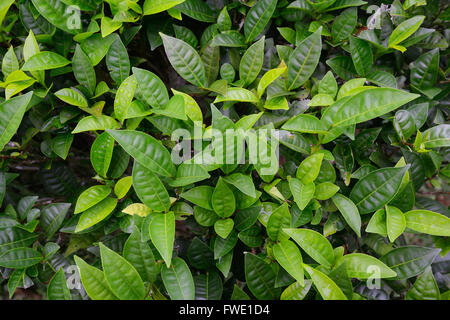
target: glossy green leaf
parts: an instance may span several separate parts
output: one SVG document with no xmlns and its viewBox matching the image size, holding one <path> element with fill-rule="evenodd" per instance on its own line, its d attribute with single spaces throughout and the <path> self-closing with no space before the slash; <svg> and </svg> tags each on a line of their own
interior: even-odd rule
<svg viewBox="0 0 450 320">
<path fill-rule="evenodd" d="M 111 290 L 106 280 L 104 273 L 98 269 L 90 265 L 76 255 L 75 254 L 74 259 L 79 271 L 81 280 L 84 288 L 89 296 L 92 300 L 116 300 L 118 299 Z"/>
<path fill-rule="evenodd" d="M 66 279 L 63 268 L 60 268 L 55 274 L 50 281 L 47 288 L 47 295 L 49 300 L 71 300 L 71 295 L 69 290 L 67 286 Z"/>
<path fill-rule="evenodd" d="M 403 177 L 406 173 L 409 167 L 405 166 L 400 168 L 383 168 L 371 172 L 358 181 L 353 188 L 349 196 L 349 197 L 356 205 L 361 214 L 365 214 L 376 211 L 382 207 L 395 197 L 400 188 Z"/>
<path fill-rule="evenodd" d="M 82 213 L 76 227 L 75 232 L 80 232 L 91 227 L 92 226 L 100 222 L 108 217 L 110 213 L 114 210 L 117 204 L 117 199 L 109 197 L 107 197 L 95 205 L 91 207 Z"/>
<path fill-rule="evenodd" d="M 250 253 L 245 253 L 245 275 L 246 283 L 249 289 L 254 296 L 258 299 L 263 300 L 267 300 L 278 299 L 281 292 L 279 288 L 275 288 L 275 279 L 276 275 L 270 265 L 261 258 L 255 255 Z"/>
<path fill-rule="evenodd" d="M 322 48 L 321 33 L 321 27 L 318 30 L 298 44 L 296 48 L 290 56 L 287 74 L 287 89 L 292 90 L 298 88 L 306 82 L 315 70 L 320 57 Z"/>
<path fill-rule="evenodd" d="M 294 243 L 289 240 L 283 240 L 273 246 L 273 253 L 275 258 L 286 271 L 302 286 L 304 285 L 303 260 L 299 249 Z"/>
<path fill-rule="evenodd" d="M 128 261 L 112 250 L 107 247 L 101 242 L 100 245 L 101 261 L 105 278 L 112 292 L 121 300 L 139 300 L 144 298 L 145 294 L 145 287 L 137 271 Z"/>
<path fill-rule="evenodd" d="M 317 232 L 309 229 L 283 229 L 283 231 L 291 237 L 306 253 L 319 263 L 327 267 L 331 267 L 335 260 L 334 255 L 333 249 L 329 241 L 323 236 Z"/>
<path fill-rule="evenodd" d="M 244 81 L 244 86 L 251 84 L 257 77 L 263 65 L 264 51 L 265 38 L 263 37 L 248 48 L 242 57 L 240 61 L 239 70 L 240 79 Z"/>
<path fill-rule="evenodd" d="M 305 264 L 303 264 L 305 270 L 309 274 L 314 285 L 324 300 L 348 300 L 340 288 L 326 275 L 318 270 L 311 267 Z"/>
<path fill-rule="evenodd" d="M 34 93 L 30 92 L 28 93 L 8 100 L 0 103 L 0 150 L 3 150 L 4 146 L 9 142 L 16 132 L 21 122 L 28 105 Z"/>
<path fill-rule="evenodd" d="M 406 39 L 412 35 L 420 26 L 424 20 L 425 16 L 418 15 L 404 21 L 397 26 L 393 31 L 389 38 L 388 45 L 389 47 L 393 47 L 399 44 Z"/>
<path fill-rule="evenodd" d="M 277 5 L 277 0 L 262 0 L 255 3 L 248 12 L 245 19 L 244 26 L 245 39 L 247 43 L 255 39 L 263 30 L 270 20 L 274 12 Z"/>
<path fill-rule="evenodd" d="M 441 214 L 432 211 L 426 210 L 412 210 L 405 213 L 404 215 L 406 222 L 406 226 L 410 229 L 419 232 L 432 235 L 438 236 L 442 236 L 446 237 L 450 236 L 450 218 Z"/>
<path fill-rule="evenodd" d="M 91 147 L 90 155 L 90 159 L 92 166 L 97 173 L 105 178 L 107 175 L 107 173 L 110 166 L 114 148 L 114 138 L 104 131 L 103 133 L 98 136 L 93 143 Z"/>
<path fill-rule="evenodd" d="M 396 273 L 382 262 L 374 257 L 361 253 L 353 253 L 344 255 L 341 261 L 346 263 L 347 272 L 349 277 L 361 279 L 368 279 L 391 278 L 396 276 Z"/>
<path fill-rule="evenodd" d="M 134 227 L 132 233 L 127 240 L 124 245 L 123 252 L 123 256 L 127 261 L 131 263 L 138 272 L 141 278 L 146 281 L 154 282 L 159 274 L 159 267 L 156 263 L 153 253 L 148 243 L 141 240 L 141 233 L 137 227 Z"/>
<path fill-rule="evenodd" d="M 161 275 L 164 285 L 168 292 L 172 300 L 195 300 L 195 287 L 193 278 L 190 270 L 186 263 L 182 258 L 176 257 L 170 267 L 163 266 L 162 270 Z"/>
<path fill-rule="evenodd" d="M 345 220 L 348 224 L 356 233 L 361 238 L 361 218 L 357 206 L 353 202 L 353 201 L 341 194 L 337 194 L 332 197 L 332 201 L 341 213 Z"/>
<path fill-rule="evenodd" d="M 91 94 L 94 94 L 97 83 L 96 82 L 96 74 L 90 59 L 83 51 L 79 45 L 77 44 L 72 60 L 72 66 L 74 75 L 78 82 L 83 85 L 89 90 Z"/>
<path fill-rule="evenodd" d="M 217 214 L 221 217 L 227 218 L 233 214 L 235 210 L 235 198 L 231 190 L 223 180 L 224 179 L 219 179 L 212 195 L 211 200 L 212 207 Z"/>
<path fill-rule="evenodd" d="M 163 258 L 167 266 L 170 267 L 172 258 L 172 253 L 175 235 L 175 217 L 172 211 L 164 214 L 156 214 L 152 219 L 150 223 L 150 237 L 153 243 Z"/>
<path fill-rule="evenodd" d="M 174 38 L 164 34 L 160 33 L 160 35 L 163 40 L 165 50 L 170 62 L 174 68 L 184 79 L 197 86 L 202 87 L 207 87 L 205 69 L 200 56 L 195 49 L 190 46 L 190 45 L 179 39 Z"/>
<path fill-rule="evenodd" d="M 441 249 L 437 249 L 415 246 L 404 246 L 393 249 L 381 257 L 380 260 L 392 269 L 398 275 L 394 279 L 399 280 L 406 279 L 420 274 L 430 265 L 438 254 Z"/>
<path fill-rule="evenodd" d="M 135 160 L 148 169 L 161 175 L 170 177 L 175 175 L 175 167 L 171 159 L 169 151 L 157 140 L 151 136 L 140 131 L 128 130 L 106 130 L 123 148 L 126 152 L 132 156 Z"/>
<path fill-rule="evenodd" d="M 6 251 L 0 255 L 0 266 L 8 268 L 26 268 L 32 266 L 41 262 L 43 258 L 41 254 L 37 250 L 30 248 L 22 247 L 18 247 L 7 251 Z"/>
</svg>

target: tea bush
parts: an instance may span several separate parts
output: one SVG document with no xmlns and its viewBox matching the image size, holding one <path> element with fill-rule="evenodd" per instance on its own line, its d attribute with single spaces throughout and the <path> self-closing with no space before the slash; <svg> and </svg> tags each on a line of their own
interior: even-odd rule
<svg viewBox="0 0 450 320">
<path fill-rule="evenodd" d="M 450 222 L 448 188 L 450 173 L 449 77 L 448 52 L 450 9 L 446 0 L 365 1 L 357 0 L 207 0 L 2 0 L 0 6 L 1 81 L 0 86 L 0 137 L 1 159 L 0 184 L 0 293 L 3 298 L 68 299 L 308 299 L 449 299 Z"/>
</svg>

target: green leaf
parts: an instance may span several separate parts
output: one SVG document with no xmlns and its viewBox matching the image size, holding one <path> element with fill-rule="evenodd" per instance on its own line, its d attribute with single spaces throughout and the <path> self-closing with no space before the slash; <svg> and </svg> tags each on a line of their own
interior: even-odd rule
<svg viewBox="0 0 450 320">
<path fill-rule="evenodd" d="M 304 286 L 304 281 L 303 262 L 301 254 L 299 249 L 294 243 L 289 240 L 283 240 L 273 246 L 273 254 L 275 258 L 286 271 L 302 286 Z"/>
<path fill-rule="evenodd" d="M 358 209 L 354 203 L 348 198 L 341 194 L 337 194 L 332 197 L 332 201 L 341 213 L 345 220 L 348 224 L 356 233 L 361 238 L 361 218 Z"/>
<path fill-rule="evenodd" d="M 301 286 L 298 282 L 294 282 L 283 291 L 281 295 L 280 300 L 302 300 L 305 298 L 309 291 L 313 283 L 309 280 L 305 280 L 305 285 Z"/>
<path fill-rule="evenodd" d="M 237 212 L 234 218 L 235 228 L 240 231 L 246 230 L 255 224 L 258 218 L 261 208 L 260 206 L 251 206 L 251 207 L 240 210 Z"/>
<path fill-rule="evenodd" d="M 79 15 L 80 14 L 80 10 L 67 5 L 64 1 L 60 0 L 31 0 L 35 8 L 45 19 L 56 27 L 70 34 L 78 34 L 81 30 L 81 23 Z"/>
<path fill-rule="evenodd" d="M 55 69 L 63 67 L 71 63 L 71 62 L 62 56 L 56 53 L 49 51 L 43 51 L 34 55 L 27 60 L 21 69 L 24 71 L 35 71 Z"/>
<path fill-rule="evenodd" d="M 220 300 L 222 295 L 223 287 L 222 280 L 218 272 L 214 271 L 207 271 L 206 274 L 201 274 L 194 277 L 195 289 L 195 300 Z"/>
<path fill-rule="evenodd" d="M 89 188 L 82 192 L 79 196 L 75 205 L 74 214 L 77 214 L 86 210 L 98 203 L 107 197 L 111 192 L 110 186 L 102 185 L 97 185 Z"/>
<path fill-rule="evenodd" d="M 0 266 L 2 267 L 16 269 L 22 268 L 26 268 L 37 264 L 42 261 L 43 257 L 37 250 L 30 248 L 22 247 L 19 247 L 6 251 L 0 255 Z"/>
<path fill-rule="evenodd" d="M 335 282 L 331 280 L 328 276 L 321 272 L 303 263 L 304 268 L 310 276 L 313 283 L 317 290 L 320 294 L 324 300 L 348 300 L 342 291 L 336 284 Z"/>
<path fill-rule="evenodd" d="M 180 10 L 184 14 L 196 20 L 213 23 L 216 21 L 214 14 L 209 5 L 205 2 L 201 0 L 187 0 L 182 3 L 176 6 L 176 9 Z"/>
<path fill-rule="evenodd" d="M 406 39 L 412 35 L 420 26 L 424 20 L 426 16 L 418 15 L 404 21 L 397 26 L 393 31 L 389 38 L 388 43 L 388 47 L 392 48 L 393 47 L 399 44 Z"/>
<path fill-rule="evenodd" d="M 210 210 L 213 210 L 211 203 L 212 196 L 214 191 L 214 188 L 209 186 L 199 186 L 188 190 L 179 195 L 181 197 L 193 203 L 202 208 Z"/>
<path fill-rule="evenodd" d="M 336 95 L 338 90 L 338 86 L 335 78 L 332 72 L 328 71 L 319 83 L 318 92 L 320 94 L 327 94 L 329 95 L 334 99 Z"/>
<path fill-rule="evenodd" d="M 263 37 L 249 47 L 241 58 L 239 66 L 239 71 L 240 79 L 244 81 L 243 86 L 247 86 L 253 82 L 256 79 L 260 72 L 263 64 L 264 52 L 265 37 Z"/>
<path fill-rule="evenodd" d="M 160 78 L 153 73 L 149 71 L 142 69 L 134 67 L 132 70 L 137 82 L 136 95 L 139 99 L 145 102 L 151 106 L 155 108 L 162 109 L 166 106 L 169 101 L 169 98 L 167 90 L 164 84 Z"/>
<path fill-rule="evenodd" d="M 370 88 L 358 93 L 353 96 L 344 104 L 339 107 L 334 114 L 333 127 L 346 126 L 367 121 L 380 116 L 394 110 L 403 105 L 417 98 L 419 95 L 392 88 Z M 333 108 L 332 104 L 329 108 Z"/>
<path fill-rule="evenodd" d="M 412 210 L 405 213 L 404 215 L 406 222 L 406 227 L 412 230 L 419 232 L 436 236 L 442 236 L 446 237 L 450 236 L 450 218 L 441 214 L 432 211 L 426 210 Z"/>
<path fill-rule="evenodd" d="M 289 178 L 291 179 L 288 179 L 291 192 L 294 198 L 294 200 L 298 207 L 302 210 L 306 207 L 313 198 L 315 193 L 315 186 L 313 182 L 311 182 L 304 184 L 298 179 L 294 178 Z"/>
<path fill-rule="evenodd" d="M 47 296 L 49 300 L 72 300 L 71 295 L 69 290 L 67 286 L 66 279 L 63 268 L 60 268 L 54 275 L 50 281 L 47 288 Z"/>
<path fill-rule="evenodd" d="M 86 87 L 93 96 L 96 86 L 96 76 L 94 68 L 91 61 L 87 55 L 83 51 L 77 43 L 75 50 L 72 60 L 72 65 L 73 73 L 78 82 Z"/>
<path fill-rule="evenodd" d="M 335 259 L 333 249 L 329 241 L 323 236 L 319 233 L 315 231 L 308 229 L 282 229 L 288 235 L 310 256 L 319 263 L 330 269 L 333 264 Z"/>
<path fill-rule="evenodd" d="M 405 217 L 401 211 L 397 208 L 393 206 L 386 206 L 386 221 L 387 233 L 388 237 L 391 242 L 394 242 L 396 238 L 402 234 L 406 227 L 406 222 Z"/>
<path fill-rule="evenodd" d="M 223 257 L 227 254 L 232 251 L 236 244 L 238 240 L 238 233 L 234 230 L 232 230 L 226 239 L 224 239 L 220 237 L 215 238 L 214 245 L 214 259 L 219 259 Z"/>
<path fill-rule="evenodd" d="M 205 69 L 200 56 L 195 49 L 185 42 L 179 39 L 173 38 L 160 32 L 161 39 L 162 38 L 166 54 L 170 62 L 176 71 L 187 81 L 199 87 L 207 87 Z"/>
<path fill-rule="evenodd" d="M 114 147 L 114 138 L 107 133 L 108 132 L 104 132 L 98 136 L 92 144 L 90 152 L 90 159 L 92 166 L 97 173 L 103 177 L 107 176 L 108 169 L 109 169 L 113 153 Z"/>
<path fill-rule="evenodd" d="M 163 258 L 167 266 L 170 267 L 172 258 L 172 253 L 175 236 L 175 217 L 172 211 L 164 214 L 155 214 L 150 223 L 150 237 L 152 242 L 159 252 Z"/>
<path fill-rule="evenodd" d="M 369 43 L 359 38 L 354 37 L 350 37 L 350 47 L 353 63 L 357 72 L 361 76 L 366 76 L 370 71 L 372 67 L 373 61 L 373 56 L 371 47 Z"/>
<path fill-rule="evenodd" d="M 131 130 L 106 130 L 123 148 L 130 155 L 143 166 L 150 170 L 163 176 L 169 177 L 174 176 L 176 170 L 171 158 L 169 151 L 162 145 L 162 143 L 151 136 L 143 132 Z"/>
<path fill-rule="evenodd" d="M 102 37 L 100 33 L 97 33 L 86 39 L 81 42 L 80 45 L 83 50 L 89 57 L 91 61 L 93 66 L 96 66 L 106 55 L 110 47 L 116 38 L 117 35 L 111 34 L 106 37 Z"/>
<path fill-rule="evenodd" d="M 114 102 L 114 113 L 117 119 L 122 122 L 126 118 L 128 111 L 133 99 L 137 85 L 137 82 L 133 74 L 124 80 L 120 85 L 117 91 Z"/>
<path fill-rule="evenodd" d="M 88 131 L 115 129 L 119 127 L 119 124 L 111 117 L 104 115 L 99 116 L 101 117 L 91 116 L 85 117 L 80 120 L 75 128 L 71 133 L 78 133 Z"/>
<path fill-rule="evenodd" d="M 101 260 L 105 278 L 112 292 L 121 300 L 140 300 L 144 298 L 145 294 L 145 287 L 137 271 L 128 261 L 112 250 L 107 247 L 102 243 L 99 244 L 101 256 Z"/>
<path fill-rule="evenodd" d="M 64 88 L 55 92 L 55 96 L 56 96 L 63 101 L 68 104 L 76 106 L 82 108 L 86 108 L 88 107 L 88 103 L 84 95 L 77 90 L 70 88 Z"/>
<path fill-rule="evenodd" d="M 103 272 L 96 268 L 90 265 L 76 255 L 75 254 L 74 259 L 79 271 L 81 280 L 84 288 L 89 297 L 93 300 L 116 300 L 118 299 L 111 290 L 106 280 Z"/>
<path fill-rule="evenodd" d="M 266 232 L 270 239 L 276 241 L 288 238 L 286 234 L 283 232 L 284 228 L 289 228 L 291 224 L 291 215 L 287 203 L 284 203 L 281 205 L 272 212 L 268 219 Z"/>
<path fill-rule="evenodd" d="M 323 153 L 315 153 L 307 158 L 301 162 L 296 172 L 296 177 L 302 181 L 302 183 L 307 184 L 312 182 L 318 177 L 324 155 Z"/>
<path fill-rule="evenodd" d="M 170 267 L 163 266 L 161 274 L 162 279 L 165 287 L 169 295 L 172 300 L 195 300 L 195 287 L 193 278 L 190 270 L 188 266 L 184 260 L 178 257 L 175 257 Z"/>
<path fill-rule="evenodd" d="M 0 151 L 3 150 L 4 146 L 10 141 L 18 129 L 28 105 L 30 102 L 34 92 L 29 92 L 29 93 L 10 99 L 0 103 Z"/>
<path fill-rule="evenodd" d="M 440 251 L 440 249 L 436 249 L 416 246 L 404 246 L 393 249 L 381 257 L 380 260 L 392 269 L 398 275 L 392 280 L 401 280 L 416 276 L 423 272 L 433 261 Z"/>
<path fill-rule="evenodd" d="M 149 245 L 146 241 L 141 241 L 141 233 L 137 227 L 134 227 L 132 233 L 127 240 L 124 245 L 123 252 L 123 257 L 132 264 L 139 274 L 144 281 L 155 282 L 160 270 L 159 266 L 157 265 L 152 251 Z"/>
<path fill-rule="evenodd" d="M 74 136 L 70 133 L 66 133 L 68 134 L 61 134 L 57 136 L 51 140 L 51 148 L 53 152 L 54 152 L 60 157 L 65 160 L 67 158 Z"/>
<path fill-rule="evenodd" d="M 256 196 L 256 192 L 254 184 L 252 179 L 250 176 L 240 173 L 233 173 L 233 174 L 223 177 L 223 180 L 228 183 L 231 184 L 242 192 L 250 197 L 255 198 Z"/>
<path fill-rule="evenodd" d="M 318 200 L 326 200 L 332 197 L 338 192 L 340 188 L 336 185 L 328 181 L 324 182 L 316 185 L 315 190 L 314 198 Z"/>
<path fill-rule="evenodd" d="M 233 219 L 229 218 L 227 219 L 223 219 L 217 220 L 214 224 L 214 229 L 215 231 L 221 238 L 226 239 L 230 233 L 233 229 L 234 225 L 234 223 Z"/>
<path fill-rule="evenodd" d="M 257 89 L 257 93 L 258 97 L 261 97 L 268 86 L 276 80 L 283 74 L 284 74 L 287 68 L 285 64 L 283 64 L 282 67 L 277 68 L 268 70 L 261 78 L 258 83 Z"/>
<path fill-rule="evenodd" d="M 164 185 L 156 174 L 149 170 L 138 162 L 134 162 L 132 173 L 132 180 L 134 189 L 140 200 L 148 207 L 152 210 L 157 211 L 168 211 L 171 205 L 169 195 Z"/>
<path fill-rule="evenodd" d="M 254 40 L 264 29 L 270 20 L 276 8 L 277 4 L 277 0 L 260 0 L 254 4 L 248 12 L 245 19 L 244 25 L 245 41 L 248 43 Z"/>
<path fill-rule="evenodd" d="M 338 42 L 347 39 L 352 33 L 357 23 L 357 8 L 348 8 L 341 13 L 335 20 L 332 26 L 331 30 L 333 41 Z"/>
<path fill-rule="evenodd" d="M 12 73 L 17 70 L 19 70 L 19 63 L 17 59 L 17 57 L 12 46 L 11 46 L 6 53 L 3 58 L 1 68 L 2 66 L 2 72 L 5 77 L 5 78 Z"/>
<path fill-rule="evenodd" d="M 69 209 L 71 205 L 70 203 L 54 203 L 46 206 L 41 209 L 40 218 L 40 223 L 41 227 L 47 235 L 47 239 L 49 239 L 56 233 L 63 223 Z"/>
<path fill-rule="evenodd" d="M 143 5 L 143 15 L 150 15 L 165 11 L 179 4 L 184 2 L 186 0 L 145 0 L 145 1 Z"/>
<path fill-rule="evenodd" d="M 8 285 L 9 299 L 11 299 L 12 298 L 16 290 L 19 285 L 23 284 L 25 275 L 26 269 L 15 269 L 11 274 L 8 280 L 7 287 Z"/>
<path fill-rule="evenodd" d="M 116 84 L 119 85 L 129 76 L 130 70 L 130 60 L 126 48 L 123 43 L 119 36 L 116 36 L 114 41 L 109 48 L 107 52 L 106 59 L 106 64 L 109 71 L 111 77 Z"/>
<path fill-rule="evenodd" d="M 209 86 L 211 86 L 217 78 L 219 73 L 220 51 L 220 47 L 214 46 L 213 47 L 210 43 L 204 47 L 201 51 L 201 56 L 205 69 L 206 79 Z"/>
<path fill-rule="evenodd" d="M 230 101 L 245 102 L 256 104 L 259 102 L 259 99 L 253 92 L 243 88 L 236 88 L 232 87 L 234 88 L 228 88 L 226 94 L 217 96 L 213 103 Z"/>
<path fill-rule="evenodd" d="M 250 291 L 257 299 L 264 300 L 269 300 L 278 299 L 281 292 L 279 288 L 275 288 L 275 281 L 276 275 L 271 266 L 262 259 L 255 255 L 250 253 L 246 253 L 244 262 L 245 266 L 245 275 L 246 283 Z"/>
<path fill-rule="evenodd" d="M 396 276 L 396 273 L 382 262 L 374 257 L 361 253 L 351 253 L 343 256 L 342 260 L 339 261 L 342 263 L 346 262 L 347 272 L 349 277 L 361 279 L 368 279 L 391 278 Z"/>
<path fill-rule="evenodd" d="M 437 79 L 439 67 L 439 49 L 437 48 L 423 54 L 413 62 L 410 72 L 410 82 L 413 87 L 420 89 L 427 89 L 432 88 L 435 84 Z"/>
<path fill-rule="evenodd" d="M 430 148 L 445 147 L 450 146 L 450 124 L 441 124 L 430 128 L 423 132 L 423 138 L 422 142 L 423 142 L 425 148 Z"/>
<path fill-rule="evenodd" d="M 305 133 L 312 133 L 327 134 L 327 127 L 325 123 L 318 119 L 314 116 L 309 114 L 300 114 L 288 120 L 282 127 L 282 129 L 287 130 Z"/>
<path fill-rule="evenodd" d="M 372 216 L 366 228 L 366 232 L 379 234 L 385 237 L 387 236 L 386 214 L 386 212 L 385 211 L 382 207 L 382 209 L 377 210 Z"/>
<path fill-rule="evenodd" d="M 440 300 L 440 292 L 432 271 L 432 267 L 427 267 L 423 274 L 418 277 L 411 288 L 407 291 L 405 298 L 407 300 Z"/>
<path fill-rule="evenodd" d="M 358 181 L 353 188 L 349 196 L 349 197 L 356 205 L 361 214 L 365 214 L 376 211 L 393 199 L 399 190 L 404 176 L 408 170 L 409 166 L 398 168 L 383 168 L 371 172 Z"/>
<path fill-rule="evenodd" d="M 129 176 L 121 178 L 118 182 L 117 180 L 115 187 L 114 185 L 114 194 L 118 197 L 116 198 L 121 199 L 126 196 L 131 187 L 132 183 L 133 183 L 132 180 L 133 177 Z"/>
<path fill-rule="evenodd" d="M 297 88 L 304 84 L 308 80 L 315 70 L 320 58 L 322 46 L 321 35 L 321 27 L 318 30 L 298 44 L 296 48 L 290 56 L 287 74 L 287 89 L 292 90 Z"/>
<path fill-rule="evenodd" d="M 109 216 L 109 215 L 115 208 L 117 204 L 117 199 L 108 197 L 103 200 L 85 211 L 81 214 L 80 218 L 76 227 L 75 232 L 80 232 L 91 227 L 92 226 L 100 222 Z"/>
<path fill-rule="evenodd" d="M 223 180 L 224 179 L 220 178 L 219 179 L 212 195 L 211 200 L 212 207 L 217 214 L 221 217 L 225 218 L 229 217 L 234 213 L 236 204 L 235 203 L 235 198 L 231 190 Z"/>
<path fill-rule="evenodd" d="M 189 164 L 183 163 L 178 167 L 176 176 L 174 180 L 169 181 L 169 185 L 173 187 L 177 187 L 189 185 L 206 179 L 210 178 L 210 176 L 206 170 L 201 165 L 197 164 Z"/>
</svg>

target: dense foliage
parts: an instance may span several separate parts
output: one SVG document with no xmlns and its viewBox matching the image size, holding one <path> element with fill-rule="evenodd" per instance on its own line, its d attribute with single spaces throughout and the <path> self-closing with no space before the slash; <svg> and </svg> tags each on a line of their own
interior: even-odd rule
<svg viewBox="0 0 450 320">
<path fill-rule="evenodd" d="M 325 299 L 450 299 L 450 219 L 448 189 L 450 177 L 449 73 L 448 52 L 450 9 L 446 0 L 398 0 L 392 1 L 328 0 L 0 0 L 0 158 L 0 295 L 5 299 Z"/>
</svg>

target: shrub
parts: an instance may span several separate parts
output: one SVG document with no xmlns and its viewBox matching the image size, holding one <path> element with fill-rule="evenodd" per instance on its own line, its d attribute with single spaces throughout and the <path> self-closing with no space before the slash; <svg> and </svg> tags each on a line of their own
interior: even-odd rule
<svg viewBox="0 0 450 320">
<path fill-rule="evenodd" d="M 350 0 L 260 0 L 256 1 L 148 0 L 2 0 L 0 7 L 0 51 L 2 78 L 0 85 L 0 140 L 1 156 L 0 187 L 0 269 L 3 298 L 22 298 L 25 292 L 46 299 L 324 299 L 449 299 L 448 262 L 450 227 L 448 203 L 450 127 L 448 123 L 449 73 L 448 63 L 449 7 L 444 0 L 390 2 Z"/>
</svg>

